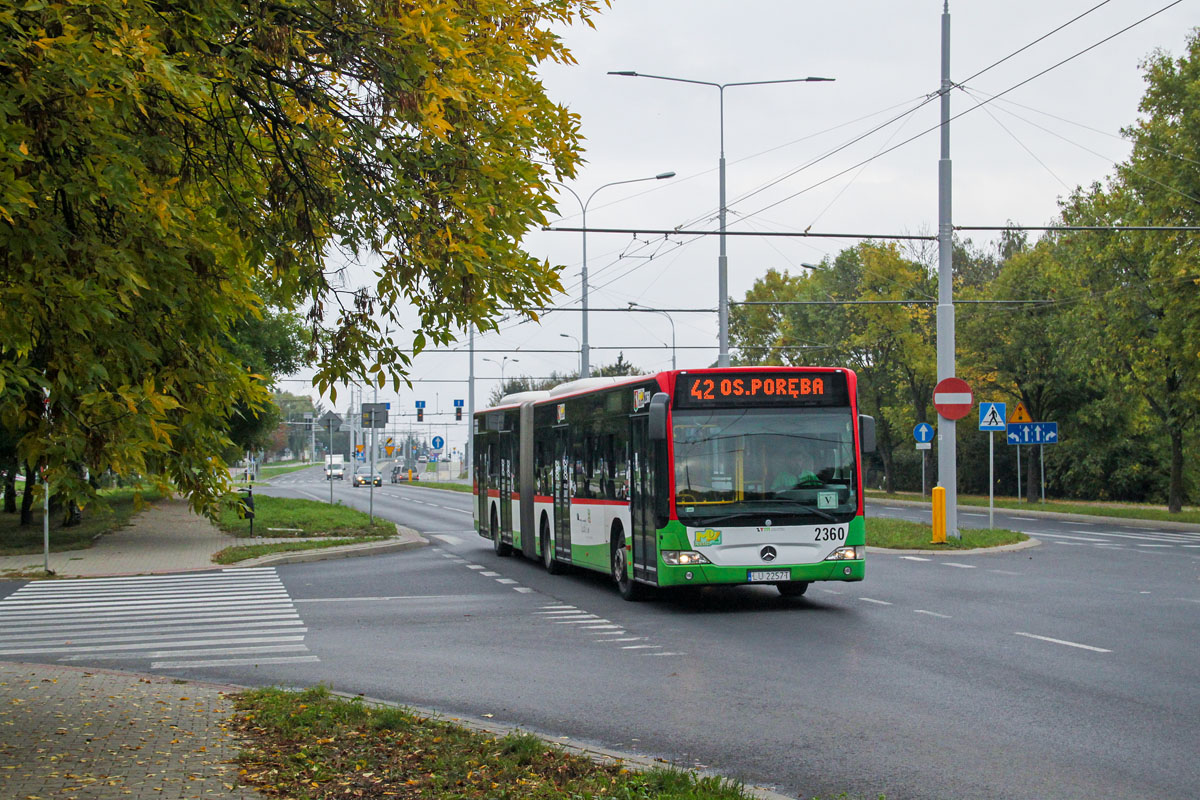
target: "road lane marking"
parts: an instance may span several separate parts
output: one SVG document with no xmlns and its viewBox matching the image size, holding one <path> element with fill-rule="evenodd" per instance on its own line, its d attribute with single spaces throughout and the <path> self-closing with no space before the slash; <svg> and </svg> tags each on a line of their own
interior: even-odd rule
<svg viewBox="0 0 1200 800">
<path fill-rule="evenodd" d="M 628 637 L 624 638 L 617 638 L 606 640 L 607 641 L 616 642 L 639 641 L 644 641 L 647 637 Z"/>
<path fill-rule="evenodd" d="M 534 589 L 526 587 L 517 586 L 513 588 L 518 592 L 525 593 L 531 593 L 535 591 Z"/>
<path fill-rule="evenodd" d="M 893 603 L 889 602 L 866 597 L 860 597 L 859 600 L 866 602 L 880 605 L 889 606 L 893 605 Z"/>
<path fill-rule="evenodd" d="M 1074 642 L 1023 632 L 1014 632 L 1015 635 L 1076 648 L 1103 653 L 1108 653 L 1112 652 L 1111 650 Z"/>
<path fill-rule="evenodd" d="M 944 619 L 952 619 L 951 616 L 927 610 L 917 609 L 914 613 L 926 615 Z"/>
<path fill-rule="evenodd" d="M 941 565 L 950 567 L 972 569 L 977 568 L 977 565 L 964 564 L 956 562 L 939 562 Z"/>
<path fill-rule="evenodd" d="M 1175 545 L 1163 544 L 1138 544 L 1135 546 L 1140 547 L 1159 548 L 1166 547 L 1172 547 Z"/>
<path fill-rule="evenodd" d="M 315 656 L 221 659 L 192 661 L 173 661 L 151 662 L 151 669 L 159 669 L 195 668 L 202 667 L 297 663 L 308 663 L 319 662 L 319 657 Z"/>
<path fill-rule="evenodd" d="M 994 569 L 989 570 L 989 572 L 996 574 L 1011 576 L 1022 576 L 1022 573 L 1018 572 L 1002 570 Z"/>
<path fill-rule="evenodd" d="M 932 559 L 914 556 L 901 556 L 902 560 L 907 560 L 921 562 L 927 562 Z"/>
<path fill-rule="evenodd" d="M 508 585 L 512 585 L 518 583 L 515 579 L 507 578 L 498 578 L 497 581 L 498 583 Z"/>
<path fill-rule="evenodd" d="M 626 650 L 649 649 L 662 649 L 662 646 L 656 645 L 627 645 L 620 648 Z"/>
<path fill-rule="evenodd" d="M 497 577 L 501 574 L 493 571 L 484 571 L 477 574 L 484 576 L 489 577 Z"/>
<path fill-rule="evenodd" d="M 468 569 L 477 570 L 483 570 L 487 568 L 483 565 L 467 564 Z"/>
</svg>

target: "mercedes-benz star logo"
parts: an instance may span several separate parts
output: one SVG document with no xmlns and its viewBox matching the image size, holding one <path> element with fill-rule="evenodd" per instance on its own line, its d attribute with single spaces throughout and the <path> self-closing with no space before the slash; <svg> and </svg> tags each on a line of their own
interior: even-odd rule
<svg viewBox="0 0 1200 800">
<path fill-rule="evenodd" d="M 766 562 L 771 562 L 775 560 L 777 556 L 777 552 L 774 547 L 769 545 L 762 548 L 760 555 L 761 559 Z"/>
</svg>

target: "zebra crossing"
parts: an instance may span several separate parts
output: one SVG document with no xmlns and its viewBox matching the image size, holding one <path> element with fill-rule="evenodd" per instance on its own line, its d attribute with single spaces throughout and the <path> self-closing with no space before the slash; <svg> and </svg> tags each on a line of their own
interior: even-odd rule
<svg viewBox="0 0 1200 800">
<path fill-rule="evenodd" d="M 98 663 L 113 662 L 149 669 L 165 669 L 310 662 L 319 661 L 304 642 L 307 629 L 273 566 L 217 572 L 30 582 L 0 601 L 0 659 Z"/>
</svg>

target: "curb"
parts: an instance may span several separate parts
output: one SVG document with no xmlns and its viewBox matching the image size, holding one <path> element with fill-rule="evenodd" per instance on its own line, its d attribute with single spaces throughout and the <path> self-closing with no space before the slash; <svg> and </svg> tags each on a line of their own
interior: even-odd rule
<svg viewBox="0 0 1200 800">
<path fill-rule="evenodd" d="M 1042 511 L 1033 509 L 996 507 L 996 513 L 1018 514 L 1041 518 L 1085 522 L 1119 524 L 1143 528 L 1162 528 L 1190 532 L 1200 532 L 1200 524 L 1166 520 L 1162 521 L 1120 517 L 1112 517 L 1060 512 Z M 924 502 L 893 499 L 874 499 L 868 496 L 864 501 L 884 506 L 929 507 L 929 501 Z M 965 506 L 960 504 L 959 508 L 986 509 L 986 506 Z"/>
<path fill-rule="evenodd" d="M 430 543 L 415 530 L 396 524 L 398 537 L 385 541 L 273 554 L 267 555 L 230 564 L 225 568 L 235 568 L 269 566 L 284 564 L 313 562 L 361 556 L 391 553 L 425 546 Z"/>
<path fill-rule="evenodd" d="M 1039 546 L 1044 543 L 1032 537 L 1024 541 L 1012 544 L 986 548 L 976 548 L 955 550 L 896 549 L 867 546 L 867 553 L 884 554 L 938 556 L 982 555 L 1017 551 Z"/>
<path fill-rule="evenodd" d="M 358 699 L 369 705 L 407 709 L 426 717 L 450 722 L 475 731 L 499 737 L 512 733 L 521 733 L 533 735 L 550 745 L 563 749 L 579 756 L 603 763 L 628 764 L 640 771 L 669 766 L 702 776 L 728 778 L 723 774 L 704 769 L 676 765 L 665 759 L 611 750 L 568 737 L 553 737 L 516 724 L 510 724 L 461 715 L 454 715 L 410 704 L 397 703 L 367 696 L 335 691 L 330 694 L 351 700 Z M 760 800 L 796 800 L 793 796 L 781 794 L 763 786 L 742 783 L 747 793 Z"/>
</svg>

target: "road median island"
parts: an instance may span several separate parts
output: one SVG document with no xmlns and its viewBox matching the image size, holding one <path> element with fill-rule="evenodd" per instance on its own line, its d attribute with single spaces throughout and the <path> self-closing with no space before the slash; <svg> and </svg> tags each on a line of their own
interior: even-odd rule
<svg viewBox="0 0 1200 800">
<path fill-rule="evenodd" d="M 272 688 L 246 691 L 235 696 L 236 714 L 233 724 L 244 746 L 239 761 L 242 780 L 267 796 L 314 800 L 318 798 L 489 798 L 561 800 L 584 797 L 651 798 L 658 800 L 737 800 L 778 796 L 720 776 L 705 775 L 664 765 L 635 764 L 623 760 L 576 755 L 525 731 L 512 731 L 501 735 L 397 707 L 368 704 L 359 698 L 343 699 L 323 688 L 294 692 Z"/>
<path fill-rule="evenodd" d="M 259 495 L 254 498 L 254 538 L 271 540 L 230 546 L 214 554 L 213 561 L 220 564 L 231 564 L 276 554 L 380 542 L 393 538 L 397 535 L 396 525 L 378 518 L 373 521 L 367 513 L 343 505 L 296 498 L 284 498 Z M 224 509 L 218 517 L 217 524 L 222 530 L 239 538 L 250 538 L 250 519 L 244 517 L 239 509 Z"/>
<path fill-rule="evenodd" d="M 888 518 L 868 517 L 866 521 L 866 542 L 868 547 L 892 550 L 917 550 L 931 552 L 953 552 L 960 553 L 964 551 L 1007 548 L 1034 540 L 1024 533 L 1003 529 L 961 529 L 961 538 L 955 539 L 948 537 L 946 543 L 932 543 L 932 525 Z"/>
</svg>

